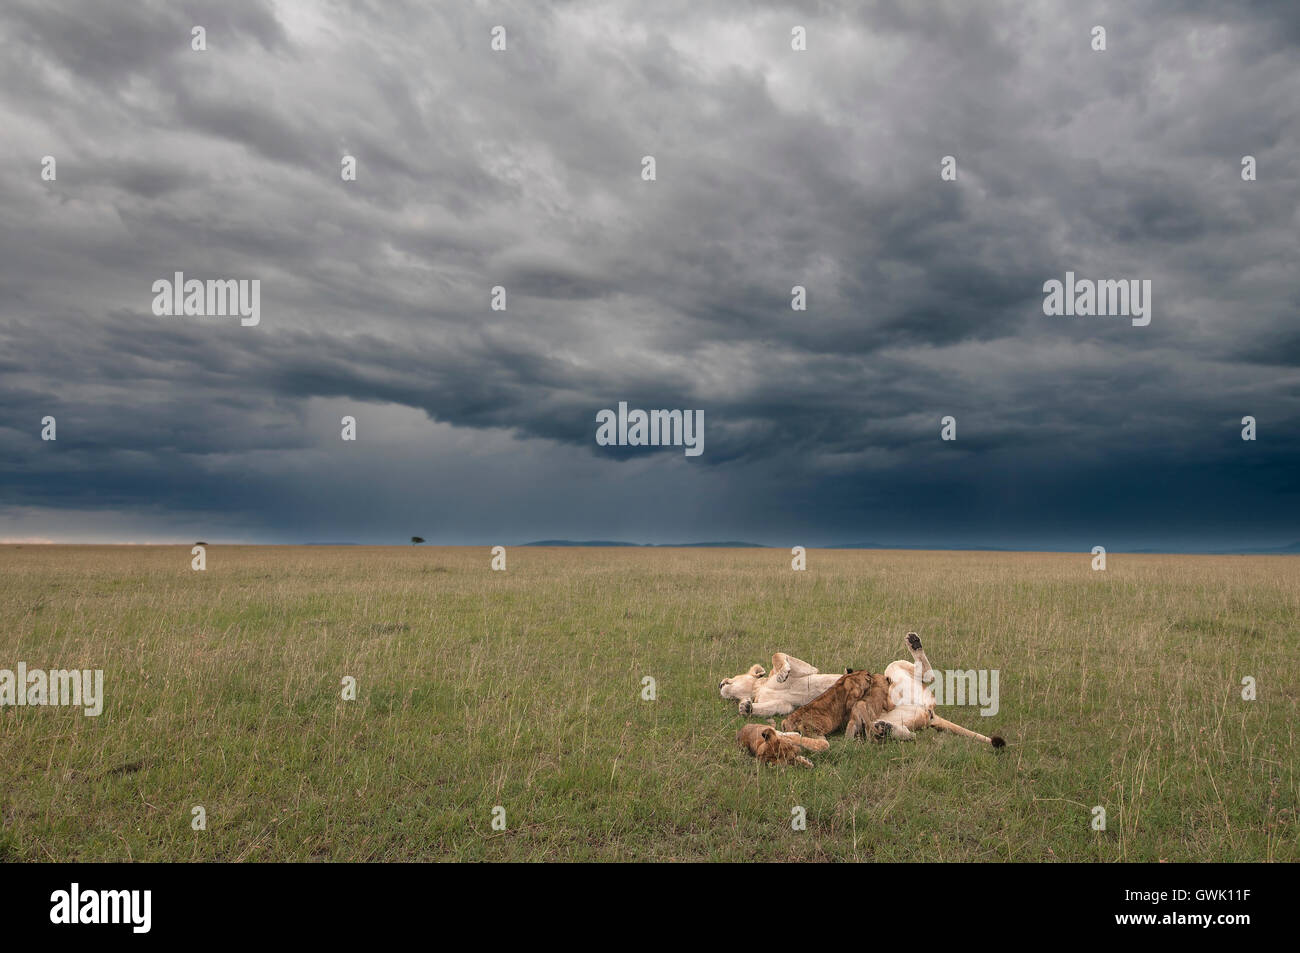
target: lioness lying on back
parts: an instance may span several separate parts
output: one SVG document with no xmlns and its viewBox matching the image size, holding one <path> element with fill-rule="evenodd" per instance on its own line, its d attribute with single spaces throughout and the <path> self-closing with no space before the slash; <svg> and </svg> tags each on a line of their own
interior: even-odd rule
<svg viewBox="0 0 1300 953">
<path fill-rule="evenodd" d="M 844 727 L 849 738 L 867 735 L 877 740 L 911 740 L 916 732 L 927 727 L 946 731 L 1001 748 L 1005 743 L 1000 736 L 988 737 L 955 724 L 935 713 L 936 694 L 924 682 L 934 676 L 917 633 L 907 633 L 906 644 L 914 660 L 892 662 L 881 676 L 850 671 L 846 677 L 823 673 L 807 663 L 778 651 L 773 657 L 773 672 L 769 675 L 761 665 L 754 665 L 747 673 L 723 680 L 719 685 L 721 697 L 739 699 L 741 713 L 768 716 L 795 712 L 795 718 L 786 720 L 785 728 L 805 724 L 808 733 L 827 733 Z M 830 694 L 847 676 L 855 676 L 842 686 L 842 693 Z"/>
<path fill-rule="evenodd" d="M 743 674 L 723 679 L 719 685 L 720 696 L 737 700 L 740 714 L 767 717 L 787 714 L 811 701 L 835 683 L 839 676 L 835 674 L 823 674 L 815 667 L 799 659 L 781 652 L 773 654 L 771 673 L 766 672 L 761 665 L 756 664 Z"/>
<path fill-rule="evenodd" d="M 800 754 L 800 748 L 816 751 L 826 750 L 830 745 L 825 739 L 805 738 L 796 733 L 782 732 L 769 725 L 755 724 L 745 724 L 738 733 L 737 740 L 741 747 L 746 749 L 762 763 L 791 763 L 806 767 L 813 767 L 812 762 Z"/>
<path fill-rule="evenodd" d="M 955 734 L 991 745 L 994 749 L 1005 747 L 1005 740 L 996 735 L 990 737 L 955 724 L 935 713 L 936 700 L 934 692 L 926 683 L 932 669 L 918 635 L 914 632 L 907 634 L 905 641 L 913 658 L 912 662 L 894 661 L 885 670 L 890 682 L 889 707 L 885 714 L 870 725 L 869 731 L 873 739 L 911 740 L 920 729 L 928 727 Z"/>
</svg>

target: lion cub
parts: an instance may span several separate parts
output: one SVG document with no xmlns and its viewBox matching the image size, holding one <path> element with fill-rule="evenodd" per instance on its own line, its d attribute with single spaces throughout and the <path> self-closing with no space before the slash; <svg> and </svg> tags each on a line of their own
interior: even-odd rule
<svg viewBox="0 0 1300 953">
<path fill-rule="evenodd" d="M 813 767 L 813 763 L 799 753 L 801 748 L 816 751 L 825 750 L 830 746 L 825 739 L 804 738 L 797 733 L 781 732 L 772 726 L 760 724 L 745 724 L 738 733 L 737 740 L 741 748 L 746 749 L 761 762 L 772 764 L 795 764 L 805 767 Z"/>
<path fill-rule="evenodd" d="M 863 670 L 848 669 L 833 685 L 816 698 L 784 719 L 783 728 L 788 732 L 797 732 L 820 738 L 843 727 L 849 739 L 865 733 L 881 715 L 892 707 L 889 699 L 890 681 L 888 677 Z"/>
</svg>

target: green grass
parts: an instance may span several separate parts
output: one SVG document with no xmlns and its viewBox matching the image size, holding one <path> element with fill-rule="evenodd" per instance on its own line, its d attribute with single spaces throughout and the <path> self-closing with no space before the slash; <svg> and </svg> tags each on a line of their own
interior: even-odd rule
<svg viewBox="0 0 1300 953">
<path fill-rule="evenodd" d="M 1287 557 L 1110 556 L 1108 572 L 1091 572 L 1091 555 L 810 551 L 807 572 L 791 572 L 789 553 L 774 550 L 510 549 L 507 573 L 490 572 L 488 548 L 208 547 L 206 572 L 191 572 L 188 547 L 0 547 L 0 668 L 103 668 L 107 700 L 98 719 L 64 708 L 0 708 L 0 860 L 592 860 L 1297 861 L 1296 711 L 1300 688 L 1300 560 Z M 780 649 L 832 671 L 849 665 L 877 670 L 904 654 L 902 636 L 918 630 L 936 667 L 1000 670 L 1000 712 L 983 719 L 975 708 L 941 708 L 953 721 L 1009 741 L 1003 752 L 933 731 L 911 744 L 874 745 L 834 739 L 813 770 L 761 767 L 734 745 L 741 717 L 715 686 Z M 340 699 L 342 676 L 358 679 L 358 700 Z M 657 679 L 658 700 L 640 700 L 643 676 Z M 1092 806 L 1106 807 L 1107 831 L 1091 830 Z M 1244 675 L 1258 680 L 1258 700 L 1240 699 Z M 207 830 L 191 830 L 191 806 L 206 808 Z M 506 807 L 507 830 L 491 829 L 493 806 Z M 807 830 L 791 830 L 793 807 L 806 808 Z"/>
</svg>

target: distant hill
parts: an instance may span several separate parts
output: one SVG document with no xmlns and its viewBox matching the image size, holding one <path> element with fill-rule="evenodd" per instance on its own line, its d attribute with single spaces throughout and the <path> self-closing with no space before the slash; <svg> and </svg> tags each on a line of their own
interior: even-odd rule
<svg viewBox="0 0 1300 953">
<path fill-rule="evenodd" d="M 590 541 L 560 540 L 537 541 L 521 544 L 525 546 L 554 547 L 611 547 L 662 548 L 766 548 L 760 544 L 737 541 L 662 544 L 651 544 L 596 540 Z"/>
<path fill-rule="evenodd" d="M 977 544 L 935 545 L 931 544 L 919 545 L 863 543 L 850 543 L 811 547 L 819 549 L 858 549 L 881 550 L 917 550 L 940 551 L 994 551 L 1007 552 L 1016 551 L 1005 547 L 1000 547 Z"/>
<path fill-rule="evenodd" d="M 1127 553 L 1139 555 L 1144 554 L 1177 554 L 1200 555 L 1300 555 L 1300 543 L 1294 543 L 1285 546 L 1269 548 L 1265 547 L 1253 548 L 1246 547 L 1240 548 L 1193 550 L 1142 549 L 1115 550 L 1111 552 Z"/>
<path fill-rule="evenodd" d="M 560 539 L 536 541 L 520 544 L 526 546 L 561 547 L 637 547 L 644 544 L 613 541 L 602 541 L 598 540 L 586 541 L 576 541 Z"/>
<path fill-rule="evenodd" d="M 1262 550 L 1259 552 L 1266 553 L 1289 554 L 1300 554 L 1300 542 L 1296 542 L 1286 546 Z"/>
</svg>

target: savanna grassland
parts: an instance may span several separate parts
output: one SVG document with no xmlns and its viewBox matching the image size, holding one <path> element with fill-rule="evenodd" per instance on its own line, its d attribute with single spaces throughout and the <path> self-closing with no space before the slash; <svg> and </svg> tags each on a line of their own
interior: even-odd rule
<svg viewBox="0 0 1300 953">
<path fill-rule="evenodd" d="M 1090 571 L 1090 554 L 809 551 L 807 572 L 792 572 L 786 550 L 510 548 L 507 572 L 490 572 L 488 548 L 209 546 L 206 572 L 191 571 L 189 547 L 0 546 L 0 668 L 103 668 L 106 700 L 98 718 L 67 708 L 0 707 L 0 860 L 588 860 L 1297 861 L 1296 713 L 1300 689 L 1300 557 L 1110 555 L 1107 572 Z M 934 731 L 909 744 L 850 743 L 837 736 L 811 769 L 760 767 L 733 743 L 742 718 L 717 692 L 718 681 L 783 650 L 829 670 L 882 667 L 902 656 L 907 631 L 919 631 L 935 667 L 1000 671 L 1000 711 L 987 719 L 974 707 L 942 707 L 949 719 L 1008 741 L 1003 751 Z M 356 701 L 341 699 L 343 676 L 357 679 Z M 1258 699 L 1242 700 L 1242 677 L 1256 678 Z M 807 830 L 791 830 L 793 807 L 806 808 Z M 205 807 L 207 830 L 191 829 L 193 806 Z M 1107 830 L 1092 830 L 1093 806 L 1106 808 Z M 507 829 L 492 830 L 492 808 L 505 807 Z M 644 677 L 655 678 L 657 699 L 642 700 Z"/>
</svg>

